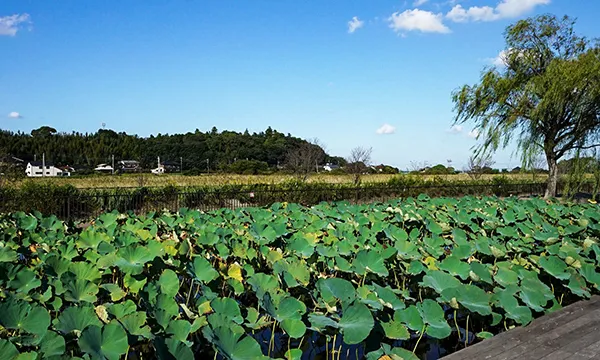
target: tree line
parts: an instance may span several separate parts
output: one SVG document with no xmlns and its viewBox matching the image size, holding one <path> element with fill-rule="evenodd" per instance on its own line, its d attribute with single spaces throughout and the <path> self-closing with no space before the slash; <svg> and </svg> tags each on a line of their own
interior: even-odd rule
<svg viewBox="0 0 600 360">
<path fill-rule="evenodd" d="M 302 149 L 311 153 L 317 162 L 344 162 L 342 158 L 329 156 L 320 145 L 268 128 L 264 131 L 256 133 L 228 131 L 219 132 L 215 126 L 209 133 L 198 130 L 184 134 L 158 134 L 146 138 L 106 129 L 101 129 L 94 133 L 62 133 L 51 127 L 45 126 L 28 133 L 0 130 L 0 153 L 16 157 L 26 161 L 41 160 L 44 153 L 47 162 L 59 165 L 69 165 L 81 169 L 92 169 L 99 164 L 104 163 L 111 164 L 113 155 L 116 160 L 136 160 L 145 169 L 156 167 L 158 156 L 163 161 L 182 162 L 184 170 L 195 171 L 241 169 L 269 169 L 284 168 L 289 165 L 296 152 Z"/>
</svg>

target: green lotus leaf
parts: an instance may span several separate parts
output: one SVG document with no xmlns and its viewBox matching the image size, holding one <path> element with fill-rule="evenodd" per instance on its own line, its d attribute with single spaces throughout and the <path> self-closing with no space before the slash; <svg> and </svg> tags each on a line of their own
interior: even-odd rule
<svg viewBox="0 0 600 360">
<path fill-rule="evenodd" d="M 590 298 L 591 296 L 590 291 L 584 278 L 577 273 L 572 273 L 570 276 L 568 285 L 566 286 L 570 289 L 572 293 L 580 297 L 585 298 Z"/>
<path fill-rule="evenodd" d="M 484 316 L 491 315 L 492 311 L 490 304 L 491 295 L 488 294 L 480 288 L 473 285 L 465 285 L 455 288 L 449 288 L 444 290 L 441 295 L 446 302 L 452 302 L 453 299 L 472 312 L 476 312 Z"/>
<path fill-rule="evenodd" d="M 107 234 L 98 232 L 95 231 L 95 228 L 89 227 L 80 234 L 76 242 L 77 246 L 81 249 L 97 249 L 98 245 L 103 241 L 110 242 L 110 238 Z"/>
<path fill-rule="evenodd" d="M 238 324 L 243 324 L 243 318 L 239 306 L 236 301 L 230 298 L 217 298 L 212 300 L 210 304 L 216 315 L 217 314 L 223 315 L 228 320 Z"/>
<path fill-rule="evenodd" d="M 394 248 L 396 249 L 398 255 L 401 259 L 410 260 L 417 260 L 421 258 L 421 254 L 419 253 L 417 245 L 413 241 L 401 240 L 397 240 L 394 244 Z"/>
<path fill-rule="evenodd" d="M 230 360 L 255 360 L 266 359 L 262 352 L 260 345 L 252 338 L 231 330 L 230 328 L 224 327 L 218 327 L 213 330 L 212 336 L 209 336 L 221 355 Z"/>
<path fill-rule="evenodd" d="M 460 261 L 460 259 L 456 256 L 449 256 L 439 264 L 439 269 L 447 272 L 454 276 L 457 276 L 464 280 L 465 280 L 469 277 L 470 267 L 468 263 Z"/>
<path fill-rule="evenodd" d="M 498 271 L 494 276 L 494 280 L 503 287 L 507 287 L 511 285 L 517 285 L 519 280 L 518 274 L 514 271 L 508 266 L 501 266 L 507 264 L 497 263 Z"/>
<path fill-rule="evenodd" d="M 109 323 L 101 327 L 94 325 L 92 325 L 83 330 L 78 341 L 79 346 L 82 351 L 90 355 L 92 359 L 100 359 L 117 360 L 128 351 L 128 343 L 127 334 L 119 324 Z"/>
<path fill-rule="evenodd" d="M 172 270 L 166 268 L 161 275 L 157 283 L 158 288 L 159 288 L 161 293 L 166 295 L 170 297 L 174 297 L 178 293 L 179 289 L 179 280 L 176 273 Z"/>
<path fill-rule="evenodd" d="M 131 299 L 121 303 L 107 305 L 107 312 L 119 319 L 126 315 L 131 314 L 135 312 L 137 308 L 135 304 Z"/>
<path fill-rule="evenodd" d="M 0 246 L 0 263 L 10 263 L 15 262 L 18 258 L 18 253 L 15 251 L 5 246 Z"/>
<path fill-rule="evenodd" d="M 136 336 L 141 336 L 148 339 L 152 338 L 151 330 L 149 326 L 145 325 L 146 321 L 146 312 L 137 312 L 133 313 L 116 318 L 129 334 Z"/>
<path fill-rule="evenodd" d="M 65 341 L 63 337 L 52 331 L 48 331 L 41 340 L 39 352 L 43 354 L 45 358 L 50 358 L 48 357 L 63 355 L 66 349 L 65 345 Z"/>
<path fill-rule="evenodd" d="M 410 338 L 410 334 L 407 328 L 399 319 L 394 319 L 388 322 L 382 322 L 380 323 L 385 332 L 385 336 L 390 339 L 395 340 L 407 340 Z"/>
<path fill-rule="evenodd" d="M 41 279 L 37 278 L 34 272 L 26 268 L 20 268 L 16 274 L 15 278 L 8 283 L 8 286 L 13 289 L 18 293 L 27 294 L 32 290 L 38 288 L 41 284 Z"/>
<path fill-rule="evenodd" d="M 303 336 L 306 330 L 306 326 L 301 319 L 306 312 L 306 307 L 304 303 L 294 298 L 290 297 L 283 298 L 278 304 L 274 304 L 269 294 L 265 294 L 263 302 L 266 311 L 281 324 L 282 329 L 292 338 L 298 338 Z"/>
<path fill-rule="evenodd" d="M 378 297 L 381 304 L 385 306 L 394 310 L 398 310 L 403 309 L 406 307 L 405 303 L 401 300 L 399 298 L 390 286 L 382 287 L 374 283 L 371 288 L 375 293 Z"/>
<path fill-rule="evenodd" d="M 94 303 L 97 299 L 96 295 L 99 291 L 99 287 L 95 284 L 89 281 L 82 279 L 72 279 L 64 285 L 65 292 L 64 297 L 65 300 L 78 303 L 85 302 Z"/>
<path fill-rule="evenodd" d="M 131 245 L 124 248 L 120 248 L 117 253 L 117 258 L 114 265 L 118 267 L 122 271 L 127 274 L 134 275 L 140 274 L 143 270 L 146 263 L 150 262 L 154 258 L 148 249 L 142 246 L 136 245 Z"/>
<path fill-rule="evenodd" d="M 489 332 L 480 332 L 476 334 L 476 337 L 484 340 L 492 338 L 495 335 Z"/>
<path fill-rule="evenodd" d="M 279 284 L 276 277 L 272 275 L 268 275 L 263 273 L 255 273 L 248 278 L 247 282 L 252 288 L 258 298 L 262 299 L 266 293 L 272 292 L 279 288 Z"/>
<path fill-rule="evenodd" d="M 396 311 L 394 315 L 394 319 L 398 320 L 407 325 L 410 330 L 417 331 L 421 331 L 424 326 L 424 323 L 422 318 L 417 307 L 412 305 L 404 309 Z"/>
<path fill-rule="evenodd" d="M 97 316 L 93 308 L 84 305 L 80 307 L 70 307 L 61 312 L 58 318 L 54 322 L 55 328 L 65 335 L 74 331 L 75 331 L 80 333 L 90 325 L 98 326 L 102 325 Z"/>
<path fill-rule="evenodd" d="M 112 301 L 118 301 L 122 299 L 127 293 L 119 286 L 117 284 L 107 283 L 108 284 L 103 284 L 99 287 L 107 291 L 110 295 Z"/>
<path fill-rule="evenodd" d="M 312 313 L 308 315 L 308 319 L 311 325 L 311 329 L 322 333 L 327 327 L 335 328 L 339 327 L 338 323 L 334 320 L 326 316 L 321 314 Z"/>
<path fill-rule="evenodd" d="M 126 274 L 123 279 L 123 283 L 124 287 L 128 289 L 131 293 L 136 294 L 140 291 L 141 288 L 143 288 L 147 281 L 147 278 L 143 277 L 144 278 L 139 279 L 129 274 Z"/>
<path fill-rule="evenodd" d="M 301 360 L 303 353 L 301 349 L 289 349 L 284 355 L 285 359 L 288 360 Z"/>
<path fill-rule="evenodd" d="M 519 296 L 524 303 L 529 307 L 535 311 L 542 312 L 548 301 L 554 298 L 554 296 L 551 289 L 540 281 L 537 277 L 535 278 L 529 278 L 523 279 L 521 283 Z"/>
<path fill-rule="evenodd" d="M 218 273 L 212 266 L 209 261 L 204 258 L 199 256 L 195 256 L 193 262 L 188 263 L 189 269 L 190 274 L 193 276 L 194 280 L 198 282 L 207 283 L 219 277 Z"/>
<path fill-rule="evenodd" d="M 337 278 L 329 278 L 327 279 L 319 279 L 316 284 L 317 289 L 322 299 L 327 303 L 331 304 L 338 300 L 345 306 L 350 304 L 356 297 L 356 292 L 354 286 L 348 280 Z"/>
<path fill-rule="evenodd" d="M 441 339 L 448 337 L 452 331 L 445 318 L 444 310 L 442 308 L 438 303 L 430 299 L 426 299 L 421 303 L 417 304 L 417 308 L 420 315 L 426 325 L 426 329 L 425 332 L 430 336 L 434 338 Z"/>
<path fill-rule="evenodd" d="M 339 323 L 339 327 L 341 328 L 344 342 L 349 345 L 359 344 L 367 338 L 371 331 L 374 325 L 374 321 L 370 310 L 363 303 L 355 303 L 344 310 L 342 317 Z"/>
<path fill-rule="evenodd" d="M 47 259 L 46 257 L 45 263 L 52 271 L 58 278 L 63 274 L 68 271 L 73 262 L 67 259 L 55 254 L 51 254 Z"/>
<path fill-rule="evenodd" d="M 20 228 L 25 231 L 31 231 L 35 230 L 38 225 L 38 221 L 37 218 L 31 215 L 27 215 L 23 214 L 23 216 L 19 217 L 18 222 L 19 228 Z"/>
<path fill-rule="evenodd" d="M 427 271 L 426 275 L 423 277 L 423 281 L 419 284 L 424 287 L 428 287 L 433 289 L 437 292 L 441 294 L 444 290 L 450 288 L 459 287 L 462 285 L 460 281 L 453 276 L 445 272 L 433 270 Z"/>
<path fill-rule="evenodd" d="M 560 280 L 566 280 L 570 278 L 570 274 L 565 270 L 567 270 L 567 266 L 563 260 L 556 256 L 551 256 L 547 257 L 543 256 L 539 258 L 539 266 L 543 269 L 549 274 Z"/>
<path fill-rule="evenodd" d="M 169 324 L 166 330 L 167 334 L 171 334 L 173 338 L 178 340 L 185 343 L 192 329 L 192 325 L 188 321 L 184 320 L 172 320 Z"/>
<path fill-rule="evenodd" d="M 372 351 L 365 355 L 367 360 L 379 360 L 383 359 L 398 360 L 419 360 L 419 357 L 418 357 L 410 351 L 400 347 L 393 348 L 387 344 L 382 344 L 380 350 Z"/>
<path fill-rule="evenodd" d="M 586 264 L 583 264 L 581 269 L 580 272 L 583 277 L 597 289 L 600 289 L 600 273 L 596 272 L 596 267 L 593 265 L 585 263 Z"/>
<path fill-rule="evenodd" d="M 76 262 L 70 264 L 69 271 L 75 275 L 77 279 L 82 280 L 87 280 L 93 282 L 100 279 L 102 275 L 98 269 L 92 264 L 85 262 Z"/>
<path fill-rule="evenodd" d="M 35 305 L 32 306 L 25 301 L 13 299 L 7 299 L 9 300 L 0 303 L 0 325 L 5 328 L 14 330 L 23 331 L 30 334 L 41 335 L 45 334 L 50 324 L 50 316 L 47 310 L 42 307 Z"/>
<path fill-rule="evenodd" d="M 506 317 L 514 320 L 520 324 L 525 325 L 532 321 L 532 317 L 531 310 L 527 307 L 519 305 L 517 300 L 514 296 L 513 291 L 507 290 L 499 290 L 495 295 L 499 306 L 503 308 L 506 313 Z"/>
<path fill-rule="evenodd" d="M 358 252 L 358 253 L 353 263 L 354 268 L 357 274 L 363 276 L 366 272 L 370 272 L 385 277 L 386 277 L 390 274 L 385 265 L 384 258 L 380 252 L 373 250 L 368 251 L 366 250 L 362 250 Z"/>
<path fill-rule="evenodd" d="M 471 262 L 470 266 L 472 274 L 470 272 L 471 279 L 477 282 L 481 281 L 491 285 L 493 285 L 493 281 L 490 269 L 488 265 L 477 262 Z"/>
</svg>

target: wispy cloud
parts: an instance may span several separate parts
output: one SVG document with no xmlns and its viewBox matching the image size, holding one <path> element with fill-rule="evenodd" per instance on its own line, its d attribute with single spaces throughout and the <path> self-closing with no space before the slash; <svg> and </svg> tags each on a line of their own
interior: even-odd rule
<svg viewBox="0 0 600 360">
<path fill-rule="evenodd" d="M 506 66 L 506 62 L 509 51 L 505 50 L 503 50 L 499 52 L 499 54 L 494 58 L 490 58 L 489 60 L 491 64 L 497 67 L 504 67 Z"/>
<path fill-rule="evenodd" d="M 475 129 L 472 130 L 466 135 L 471 138 L 476 139 L 478 138 L 480 133 L 479 130 Z"/>
<path fill-rule="evenodd" d="M 518 17 L 532 11 L 535 7 L 549 4 L 552 0 L 501 0 L 495 7 L 489 6 L 474 6 L 466 8 L 459 4 L 454 6 L 446 15 L 447 18 L 455 22 L 485 22 Z"/>
<path fill-rule="evenodd" d="M 24 117 L 18 112 L 11 112 L 8 114 L 8 118 L 15 119 L 19 119 Z"/>
<path fill-rule="evenodd" d="M 0 17 L 0 36 L 15 36 L 20 29 L 23 24 L 31 24 L 30 15 L 25 13 L 23 14 L 16 14 L 8 16 Z"/>
<path fill-rule="evenodd" d="M 433 12 L 416 9 L 411 10 L 407 10 L 401 13 L 399 12 L 393 13 L 389 18 L 390 26 L 395 32 L 410 31 L 418 31 L 432 33 L 449 33 L 451 32 L 449 28 L 443 24 L 443 14 L 434 14 Z"/>
<path fill-rule="evenodd" d="M 423 5 L 429 1 L 430 0 L 416 0 L 413 2 L 413 6 L 416 7 Z"/>
<path fill-rule="evenodd" d="M 353 33 L 364 26 L 364 21 L 362 21 L 356 16 L 354 16 L 348 23 L 348 33 Z"/>
<path fill-rule="evenodd" d="M 463 130 L 463 126 L 459 125 L 455 125 L 448 129 L 448 131 L 449 133 L 456 134 L 462 133 L 464 129 Z"/>
<path fill-rule="evenodd" d="M 383 124 L 380 128 L 379 127 L 376 131 L 377 134 L 382 135 L 394 134 L 396 130 L 396 127 L 386 123 L 387 124 Z"/>
</svg>

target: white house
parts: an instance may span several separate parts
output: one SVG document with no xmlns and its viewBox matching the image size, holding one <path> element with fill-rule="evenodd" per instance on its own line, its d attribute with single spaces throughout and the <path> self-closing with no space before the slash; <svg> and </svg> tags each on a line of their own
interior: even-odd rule
<svg viewBox="0 0 600 360">
<path fill-rule="evenodd" d="M 328 163 L 323 167 L 324 170 L 329 172 L 340 168 L 339 166 L 334 164 Z"/>
<path fill-rule="evenodd" d="M 100 164 L 93 170 L 100 172 L 108 173 L 112 173 L 113 171 L 113 167 L 107 164 Z"/>
<path fill-rule="evenodd" d="M 45 176 L 47 177 L 66 176 L 70 175 L 67 171 L 66 173 L 51 164 L 46 163 L 44 168 L 42 162 L 38 161 L 28 162 L 28 164 L 25 172 L 28 177 L 41 177 Z"/>
</svg>

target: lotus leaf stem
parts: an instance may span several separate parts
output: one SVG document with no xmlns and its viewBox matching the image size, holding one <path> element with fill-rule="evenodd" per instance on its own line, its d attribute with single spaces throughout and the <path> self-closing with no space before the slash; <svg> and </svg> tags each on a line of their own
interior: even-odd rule
<svg viewBox="0 0 600 360">
<path fill-rule="evenodd" d="M 454 312 L 454 316 L 453 317 L 455 325 L 457 332 L 458 340 L 460 343 L 461 337 L 460 330 L 457 321 L 457 311 L 455 308 Z"/>
<path fill-rule="evenodd" d="M 425 324 L 424 324 L 419 337 L 413 349 L 413 353 L 414 355 L 422 338 L 424 334 L 425 330 Z"/>
<path fill-rule="evenodd" d="M 465 342 L 465 347 L 468 347 L 469 333 L 469 326 L 470 314 L 468 314 L 467 317 L 466 321 Z"/>
</svg>

